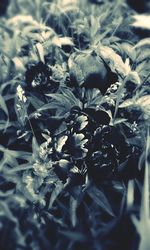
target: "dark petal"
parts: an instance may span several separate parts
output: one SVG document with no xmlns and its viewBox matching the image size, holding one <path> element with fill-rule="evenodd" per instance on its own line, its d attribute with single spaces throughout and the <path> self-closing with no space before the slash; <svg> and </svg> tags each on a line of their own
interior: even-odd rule
<svg viewBox="0 0 150 250">
<path fill-rule="evenodd" d="M 25 78 L 26 84 L 31 84 L 35 77 L 38 71 L 38 66 L 36 65 L 34 66 L 30 66 L 32 67 L 27 68 L 27 70 L 25 74 Z"/>
<path fill-rule="evenodd" d="M 109 124 L 110 120 L 110 117 L 107 112 L 106 112 L 102 110 L 95 111 L 97 110 L 90 108 L 86 108 L 85 110 L 84 108 L 85 113 L 86 113 L 94 119 L 95 121 L 96 122 L 103 125 L 103 124 L 105 125 Z"/>
<path fill-rule="evenodd" d="M 136 146 L 133 146 L 132 149 L 130 156 L 121 164 L 119 165 L 118 170 L 118 176 L 124 180 L 127 181 L 130 179 L 137 178 L 138 176 L 142 176 L 142 175 L 139 169 L 138 170 L 138 165 L 140 157 L 140 156 L 142 152 L 140 148 Z M 142 169 L 142 166 L 141 167 Z M 144 170 L 144 167 L 143 168 Z"/>
<path fill-rule="evenodd" d="M 137 85 L 133 82 L 131 81 L 127 81 L 125 84 L 125 86 L 127 90 L 127 91 L 132 92 L 136 89 Z"/>
<path fill-rule="evenodd" d="M 5 15 L 5 14 L 7 10 L 7 8 L 9 4 L 9 0 L 1 0 L 0 3 L 0 16 Z"/>
<path fill-rule="evenodd" d="M 72 46 L 68 45 L 62 45 L 62 50 L 66 53 L 71 53 L 72 49 Z"/>
<path fill-rule="evenodd" d="M 91 177 L 94 181 L 97 185 L 98 184 L 102 181 L 104 181 L 108 178 L 113 175 L 113 171 L 117 169 L 118 164 L 115 155 L 110 155 L 108 151 L 108 154 L 102 151 L 97 151 L 93 153 L 93 154 L 86 162 L 88 169 L 89 177 Z"/>
<path fill-rule="evenodd" d="M 143 39 L 148 37 L 149 39 L 150 35 L 150 29 L 146 29 L 144 27 L 143 29 L 139 27 L 134 27 L 132 28 L 133 30 L 135 35 L 136 35 L 142 39 L 143 37 Z"/>
<path fill-rule="evenodd" d="M 80 160 L 86 157 L 87 153 L 86 149 L 81 148 L 77 148 L 74 150 L 74 154 L 72 155 L 75 160 Z"/>
<path fill-rule="evenodd" d="M 71 172 L 69 176 L 70 176 L 70 186 L 73 186 L 80 185 L 84 184 L 85 178 L 82 174 L 78 173 L 73 173 Z"/>
<path fill-rule="evenodd" d="M 104 126 L 99 133 L 96 134 L 95 138 L 95 142 L 99 142 L 98 141 L 102 143 L 105 141 L 106 142 L 113 145 L 119 149 L 124 146 L 125 140 L 124 136 L 121 133 L 116 127 L 110 126 Z"/>
<path fill-rule="evenodd" d="M 98 56 L 94 53 L 85 53 L 85 56 L 84 54 L 78 55 L 73 55 L 76 57 L 73 59 L 69 59 L 73 61 L 72 62 L 70 68 L 70 80 L 76 85 L 91 89 L 96 88 L 100 89 L 101 93 L 105 93 L 110 84 L 109 81 L 108 77 L 109 75 L 108 68 L 103 60 L 101 60 L 99 56 Z"/>
<path fill-rule="evenodd" d="M 98 183 L 97 184 L 101 182 L 101 181 L 105 181 L 109 176 L 109 174 L 110 176 L 112 172 L 110 166 L 108 165 L 102 165 L 100 166 L 99 164 L 95 164 L 95 165 L 88 169 L 89 176 L 94 180 L 94 182 Z"/>
<path fill-rule="evenodd" d="M 58 164 L 57 163 L 54 167 L 54 171 L 57 175 L 59 179 L 63 181 L 65 183 L 67 178 L 68 178 L 69 169 L 65 169 L 63 168 Z"/>
<path fill-rule="evenodd" d="M 123 132 L 126 136 L 127 138 L 131 138 L 136 136 L 136 131 L 134 131 L 130 125 L 131 124 L 126 125 L 126 123 L 122 123 L 121 126 L 121 128 Z"/>
<path fill-rule="evenodd" d="M 87 153 L 87 149 L 85 147 L 84 149 L 84 144 L 85 146 L 86 142 L 85 138 L 83 134 L 74 134 L 73 136 L 69 136 L 69 137 L 66 142 L 64 146 L 63 145 L 63 150 L 64 152 L 68 152 L 75 160 L 81 159 L 85 157 Z"/>
<path fill-rule="evenodd" d="M 108 73 L 109 71 L 108 76 L 108 81 L 110 85 L 116 83 L 118 81 L 118 77 L 116 73 L 110 71 L 110 68 L 109 70 Z"/>
<path fill-rule="evenodd" d="M 101 74 L 96 72 L 91 72 L 91 73 L 87 78 L 83 85 L 83 87 L 88 88 L 92 88 L 90 89 L 97 88 L 101 88 L 99 89 L 103 92 L 105 92 L 105 88 L 107 89 L 106 85 L 104 86 L 101 85 Z M 107 84 L 107 80 L 105 79 L 104 80 Z"/>
<path fill-rule="evenodd" d="M 133 0 L 127 0 L 127 2 L 131 8 L 132 8 L 138 12 L 141 13 L 148 11 L 147 7 L 148 9 L 148 2 L 150 1 L 145 0 L 147 1 L 143 0 L 137 0 L 139 1 Z"/>
<path fill-rule="evenodd" d="M 45 77 L 49 78 L 49 77 L 52 73 L 50 69 L 49 69 L 47 65 L 46 65 L 42 62 L 40 62 L 36 65 L 32 66 L 27 69 L 25 76 L 26 83 L 27 85 L 31 85 L 33 80 L 35 80 L 36 77 L 38 77 L 38 74 L 42 74 L 46 76 Z"/>
<path fill-rule="evenodd" d="M 92 3 L 97 4 L 103 4 L 104 2 L 104 0 L 88 0 Z"/>
<path fill-rule="evenodd" d="M 119 108 L 117 113 L 117 117 L 119 117 L 127 119 L 129 123 L 130 121 L 131 125 L 134 121 L 143 122 L 142 112 L 141 109 L 140 109 L 137 107 L 130 107 L 128 108 Z"/>
<path fill-rule="evenodd" d="M 76 106 L 73 106 L 70 111 L 71 114 L 75 114 L 73 113 L 78 114 L 82 111 L 81 110 L 80 107 Z"/>
<path fill-rule="evenodd" d="M 22 46 L 21 49 L 21 50 L 18 55 L 21 57 L 28 56 L 29 56 L 30 45 L 28 44 L 26 44 Z"/>
<path fill-rule="evenodd" d="M 86 88 L 98 88 L 101 92 L 102 94 L 106 93 L 107 89 L 109 88 L 111 84 L 113 84 L 118 81 L 118 77 L 116 73 L 112 72 L 108 66 L 104 61 L 101 61 L 99 64 L 99 65 L 95 63 L 95 73 L 94 71 L 92 72 L 91 70 L 90 74 L 87 77 L 85 83 L 82 85 Z"/>
</svg>

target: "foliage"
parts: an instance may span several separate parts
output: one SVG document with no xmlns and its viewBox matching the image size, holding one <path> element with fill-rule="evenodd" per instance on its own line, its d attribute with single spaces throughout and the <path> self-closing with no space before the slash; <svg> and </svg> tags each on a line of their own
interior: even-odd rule
<svg viewBox="0 0 150 250">
<path fill-rule="evenodd" d="M 1 135 L 0 156 L 0 249 L 44 250 L 53 249 L 59 250 L 92 249 L 100 250 L 129 249 L 148 250 L 150 246 L 148 231 L 149 227 L 149 154 L 150 149 L 149 140 L 150 105 L 149 74 L 149 49 L 150 41 L 147 35 L 148 27 L 144 37 L 133 29 L 137 26 L 144 30 L 143 20 L 123 1 L 110 1 L 70 0 L 66 1 L 14 0 L 0 5 L 0 112 L 0 131 Z"/>
</svg>

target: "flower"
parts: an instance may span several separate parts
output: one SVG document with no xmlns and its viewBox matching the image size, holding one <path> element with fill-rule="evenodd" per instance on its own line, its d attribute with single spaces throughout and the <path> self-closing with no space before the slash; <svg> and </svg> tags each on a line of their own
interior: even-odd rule
<svg viewBox="0 0 150 250">
<path fill-rule="evenodd" d="M 68 151 L 74 159 L 78 160 L 79 159 L 84 159 L 82 158 L 86 157 L 88 150 L 86 147 L 86 145 L 88 141 L 89 140 L 84 138 L 86 137 L 81 133 L 79 134 L 75 133 L 71 136 L 70 136 L 66 142 L 66 147 Z"/>
<path fill-rule="evenodd" d="M 109 145 L 109 147 L 104 150 L 102 150 L 94 152 L 90 159 L 89 164 L 88 162 L 89 166 L 88 170 L 89 174 L 96 183 L 100 183 L 100 181 L 105 180 L 110 176 L 111 176 L 113 172 L 117 169 L 118 164 L 115 152 L 115 149 Z"/>
<path fill-rule="evenodd" d="M 81 134 L 74 133 L 69 135 L 68 136 L 64 135 L 59 138 L 58 138 L 57 142 L 55 146 L 56 152 L 63 155 L 69 156 L 76 160 L 83 159 L 85 157 L 86 157 L 88 150 L 86 147 L 86 145 L 88 141 L 88 139 L 85 139 L 85 138 L 84 134 L 80 133 Z"/>
<path fill-rule="evenodd" d="M 21 85 L 18 85 L 17 89 L 17 93 L 16 93 L 20 101 L 25 103 L 27 100 L 26 96 L 25 95 L 24 96 L 25 92 L 22 88 Z"/>
<path fill-rule="evenodd" d="M 74 186 L 83 184 L 85 180 L 85 173 L 82 171 L 76 166 L 74 164 L 72 161 L 64 160 L 66 159 L 61 159 L 61 160 L 57 162 L 54 166 L 55 172 L 60 180 L 64 183 L 66 187 L 72 187 Z"/>
<path fill-rule="evenodd" d="M 93 151 L 87 162 L 87 164 L 89 175 L 97 184 L 101 181 L 105 180 L 111 176 L 115 173 L 117 174 L 119 164 L 125 161 L 129 155 L 129 152 L 130 148 L 123 135 L 117 128 L 109 125 L 103 125 L 96 129 L 93 139 Z"/>
<path fill-rule="evenodd" d="M 108 113 L 102 110 L 96 110 L 92 108 L 87 108 L 83 109 L 83 112 L 80 108 L 76 107 L 73 107 L 71 110 L 69 115 L 66 120 L 67 126 L 69 130 L 77 133 L 81 132 L 85 134 L 84 135 L 88 136 L 88 134 L 94 135 L 93 134 L 97 127 L 101 124 L 109 124 L 110 120 Z"/>
<path fill-rule="evenodd" d="M 109 86 L 113 83 L 117 81 L 117 75 L 111 72 L 109 68 L 105 62 L 99 57 L 95 51 L 91 51 L 87 50 L 87 51 L 81 54 L 77 54 L 77 53 L 72 54 L 68 61 L 70 74 L 70 78 L 72 85 L 84 86 L 86 88 L 97 88 L 104 94 Z"/>
<path fill-rule="evenodd" d="M 45 165 L 40 163 L 41 162 L 35 162 L 33 165 L 34 173 L 38 176 L 42 176 L 40 177 L 44 178 L 48 175 L 48 171 Z"/>
<path fill-rule="evenodd" d="M 55 82 L 51 79 L 52 73 L 52 72 L 51 68 L 42 62 L 39 62 L 39 63 L 35 65 L 28 68 L 25 75 L 25 79 L 27 86 L 27 90 L 33 90 L 35 89 L 41 91 L 49 90 L 53 91 L 57 90 L 58 86 L 58 84 L 55 80 Z"/>
<path fill-rule="evenodd" d="M 70 112 L 69 116 L 66 118 L 66 122 L 68 129 L 74 131 L 74 132 L 78 132 L 81 131 L 87 127 L 88 123 L 88 115 L 80 110 L 78 107 L 73 107 Z"/>
<path fill-rule="evenodd" d="M 104 126 L 98 128 L 95 132 L 94 141 L 95 149 L 98 150 L 101 148 L 104 148 L 106 144 L 111 145 L 112 145 L 119 151 L 124 151 L 125 139 L 123 135 L 116 127 L 108 125 L 104 125 Z"/>
</svg>

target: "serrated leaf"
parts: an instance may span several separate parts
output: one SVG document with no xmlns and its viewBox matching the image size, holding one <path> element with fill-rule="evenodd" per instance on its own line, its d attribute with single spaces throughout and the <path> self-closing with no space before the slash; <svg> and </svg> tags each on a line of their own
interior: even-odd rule
<svg viewBox="0 0 150 250">
<path fill-rule="evenodd" d="M 124 102 L 119 105 L 119 108 L 126 108 L 131 106 L 135 104 L 135 100 L 132 99 L 128 99 L 124 101 Z"/>
<path fill-rule="evenodd" d="M 72 105 L 76 106 L 80 106 L 80 100 L 75 97 L 75 96 L 70 89 L 66 88 L 63 88 L 62 91 L 63 97 L 64 95 L 67 99 L 68 100 L 72 103 Z"/>
<path fill-rule="evenodd" d="M 70 90 L 65 90 L 67 89 L 63 90 L 62 94 L 57 93 L 51 94 L 46 94 L 46 96 L 48 96 L 52 98 L 51 102 L 46 106 L 50 108 L 51 109 L 57 109 L 57 114 L 61 115 L 63 114 L 63 115 L 69 111 L 70 111 L 73 106 L 77 106 L 81 107 L 82 105 L 80 101 L 81 100 L 79 100 L 72 94 Z"/>
<path fill-rule="evenodd" d="M 150 95 L 146 95 L 141 97 L 137 100 L 137 105 L 139 105 L 144 107 L 148 106 L 146 107 L 150 106 Z"/>
<path fill-rule="evenodd" d="M 135 84 L 139 85 L 141 82 L 140 76 L 139 76 L 138 72 L 135 71 L 131 71 L 128 75 L 128 80 L 135 83 Z"/>
<path fill-rule="evenodd" d="M 131 70 L 130 65 L 126 63 L 126 65 L 123 61 L 120 55 L 119 55 L 111 48 L 107 46 L 99 46 L 98 49 L 98 54 L 99 54 L 102 59 L 103 57 L 103 59 L 110 68 L 112 72 L 115 72 L 119 74 L 123 77 L 127 76 L 128 74 Z"/>
<path fill-rule="evenodd" d="M 53 99 L 55 99 L 58 103 L 62 103 L 64 105 L 70 105 L 69 99 L 68 101 L 67 98 L 66 98 L 61 94 L 57 93 L 59 94 L 55 93 L 53 94 L 46 94 L 46 96 L 51 97 Z"/>
<path fill-rule="evenodd" d="M 150 108 L 150 95 L 147 95 L 143 96 L 137 99 L 133 99 L 135 98 L 125 100 L 124 102 L 119 105 L 119 108 L 124 108 L 134 105 L 134 106 L 138 106 L 142 108 L 147 109 L 149 110 Z"/>
<path fill-rule="evenodd" d="M 87 101 L 86 106 L 90 108 L 90 107 L 94 107 L 98 105 L 100 105 L 101 101 L 102 101 L 102 97 L 101 93 L 99 89 L 93 88 L 95 89 L 87 89 L 85 94 L 87 99 Z"/>
<path fill-rule="evenodd" d="M 147 61 L 147 64 L 149 62 L 150 58 L 150 49 L 146 47 L 146 48 L 143 49 L 143 48 L 140 49 L 136 59 L 137 66 L 138 65 L 142 62 L 145 61 Z"/>
</svg>

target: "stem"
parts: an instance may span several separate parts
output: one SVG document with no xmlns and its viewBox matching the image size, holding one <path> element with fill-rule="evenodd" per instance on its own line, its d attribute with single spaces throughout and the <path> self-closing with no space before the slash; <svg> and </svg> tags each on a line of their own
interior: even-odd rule
<svg viewBox="0 0 150 250">
<path fill-rule="evenodd" d="M 126 82 L 127 77 L 125 77 L 123 81 L 121 86 L 119 88 L 117 92 L 118 97 L 116 101 L 115 109 L 114 114 L 112 121 L 114 123 L 118 109 L 120 101 L 122 97 L 121 96 L 122 91 Z"/>
<path fill-rule="evenodd" d="M 36 138 L 32 125 L 29 117 L 27 113 L 27 118 L 31 129 L 32 133 L 35 138 L 36 140 Z"/>
</svg>

